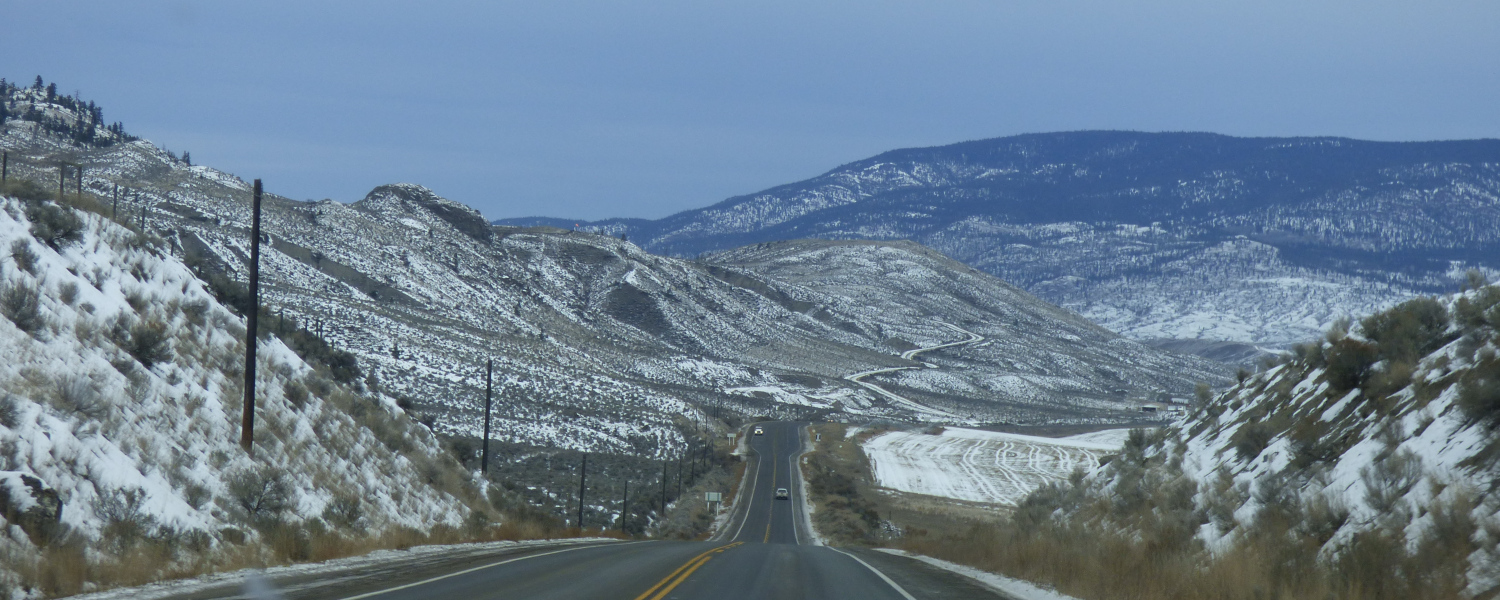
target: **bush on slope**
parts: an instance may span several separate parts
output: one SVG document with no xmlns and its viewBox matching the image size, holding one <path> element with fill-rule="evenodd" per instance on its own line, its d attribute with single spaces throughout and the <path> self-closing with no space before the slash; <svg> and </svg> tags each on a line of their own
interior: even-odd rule
<svg viewBox="0 0 1500 600">
<path fill-rule="evenodd" d="M 334 381 L 337 373 L 308 363 L 275 337 L 263 342 L 259 351 L 257 425 L 253 457 L 238 448 L 243 366 L 243 320 L 221 305 L 185 265 L 149 239 L 98 216 L 36 199 L 0 198 L 0 246 L 13 251 L 0 260 L 0 299 L 6 309 L 0 323 L 0 477 L 7 517 L 0 547 L 0 596 L 51 596 L 238 566 L 323 558 L 363 548 L 477 534 L 491 519 L 487 503 L 430 432 L 414 423 L 386 397 L 358 394 Z M 10 519 L 34 503 L 9 482 L 38 481 L 63 504 L 56 526 L 43 531 Z M 36 218 L 77 227 L 65 236 Z"/>
<path fill-rule="evenodd" d="M 1495 415 L 1497 327 L 1500 323 L 1500 288 L 1484 285 L 1453 298 L 1416 300 L 1362 321 L 1351 331 L 1336 327 L 1325 340 L 1298 348 L 1295 359 L 1256 375 L 1203 404 L 1179 425 L 1151 434 L 1133 434 L 1124 451 L 1093 475 L 1077 474 L 1070 484 L 1038 489 L 1007 520 L 940 540 L 913 540 L 912 549 L 1047 583 L 1081 598 L 1435 598 L 1494 597 L 1500 580 L 1500 502 L 1495 485 L 1500 448 Z"/>
</svg>

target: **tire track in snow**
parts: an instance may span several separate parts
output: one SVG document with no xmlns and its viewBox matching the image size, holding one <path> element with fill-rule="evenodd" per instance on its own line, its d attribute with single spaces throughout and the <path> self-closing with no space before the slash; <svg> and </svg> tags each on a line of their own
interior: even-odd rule
<svg viewBox="0 0 1500 600">
<path fill-rule="evenodd" d="M 1012 506 L 1030 492 L 1047 483 L 1065 481 L 1075 468 L 1097 469 L 1100 456 L 1118 451 L 1118 446 L 1070 439 L 1054 439 L 948 427 L 940 436 L 911 431 L 887 433 L 867 441 L 865 445 L 878 485 L 894 490 Z"/>
</svg>

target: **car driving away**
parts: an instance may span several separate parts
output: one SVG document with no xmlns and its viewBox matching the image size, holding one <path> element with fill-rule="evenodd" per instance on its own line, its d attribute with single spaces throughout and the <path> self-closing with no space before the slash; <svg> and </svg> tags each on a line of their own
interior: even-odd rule
<svg viewBox="0 0 1500 600">
<path fill-rule="evenodd" d="M 777 488 L 775 492 L 775 499 L 789 499 L 789 491 L 785 488 Z"/>
</svg>

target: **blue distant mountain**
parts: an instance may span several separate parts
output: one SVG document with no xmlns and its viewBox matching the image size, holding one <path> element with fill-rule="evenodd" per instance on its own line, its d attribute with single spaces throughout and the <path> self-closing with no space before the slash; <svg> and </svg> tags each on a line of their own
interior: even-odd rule
<svg viewBox="0 0 1500 600">
<path fill-rule="evenodd" d="M 1138 338 L 1204 339 L 1282 345 L 1307 337 L 1342 314 L 1367 312 L 1414 294 L 1451 290 L 1466 269 L 1500 270 L 1500 140 L 1378 142 L 1326 137 L 1244 138 L 1213 134 L 1089 131 L 1015 136 L 935 147 L 895 150 L 836 168 L 822 175 L 656 220 L 506 219 L 495 224 L 572 226 L 619 235 L 655 252 L 686 257 L 788 238 L 913 239 Z"/>
</svg>

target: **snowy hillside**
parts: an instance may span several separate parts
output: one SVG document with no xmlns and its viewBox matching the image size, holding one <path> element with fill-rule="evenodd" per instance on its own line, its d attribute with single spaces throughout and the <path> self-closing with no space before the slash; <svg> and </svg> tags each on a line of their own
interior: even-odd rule
<svg viewBox="0 0 1500 600">
<path fill-rule="evenodd" d="M 1500 287 L 1490 286 L 1438 302 L 1420 298 L 1364 320 L 1344 338 L 1335 330 L 1331 341 L 1298 348 L 1302 358 L 1260 374 L 1213 400 L 1200 414 L 1184 423 L 1181 442 L 1182 468 L 1188 477 L 1218 486 L 1204 496 L 1266 486 L 1280 479 L 1295 499 L 1327 498 L 1348 509 L 1348 522 L 1325 542 L 1332 547 L 1347 542 L 1361 530 L 1398 526 L 1414 541 L 1438 525 L 1433 510 L 1463 506 L 1481 526 L 1500 526 L 1500 498 L 1493 485 L 1500 475 L 1500 439 L 1495 435 L 1500 401 L 1500 337 Z M 1500 584 L 1496 547 L 1500 539 L 1478 533 L 1473 576 L 1484 574 L 1488 585 Z M 1206 525 L 1201 533 L 1212 544 L 1230 544 L 1233 519 Z M 1250 521 L 1264 508 L 1264 499 L 1251 495 L 1232 513 L 1235 520 Z"/>
<path fill-rule="evenodd" d="M 1494 597 L 1500 582 L 1500 501 L 1495 484 L 1500 477 L 1500 286 L 1490 285 L 1442 299 L 1420 298 L 1364 319 L 1347 331 L 1338 326 L 1323 340 L 1298 347 L 1296 359 L 1258 374 L 1203 404 L 1176 426 L 1152 436 L 1134 435 L 1100 473 L 1076 486 L 1045 488 L 1023 502 L 1033 516 L 1071 531 L 1093 531 L 1098 544 L 1114 530 L 1164 549 L 1162 564 L 1181 558 L 1243 573 L 1264 567 L 1264 576 L 1288 594 L 1364 587 L 1366 592 L 1346 597 Z"/>
<path fill-rule="evenodd" d="M 485 360 L 494 359 L 496 394 L 495 440 L 522 445 L 610 452 L 649 458 L 672 456 L 694 437 L 719 426 L 717 416 L 905 418 L 1022 422 L 1113 422 L 1134 398 L 1188 395 L 1197 381 L 1226 382 L 1221 367 L 1123 340 L 1014 289 L 976 305 L 956 286 L 937 294 L 894 279 L 874 280 L 857 300 L 806 281 L 776 280 L 750 266 L 659 257 L 616 237 L 547 228 L 491 227 L 479 213 L 415 184 L 380 185 L 358 202 L 299 202 L 269 195 L 264 207 L 263 296 L 278 328 L 281 314 L 358 360 L 357 382 L 392 397 L 428 421 L 444 436 L 474 439 L 481 434 Z M 249 222 L 249 185 L 233 175 L 187 163 L 144 141 L 98 145 L 81 144 L 30 122 L 12 120 L 0 142 L 11 154 L 12 175 L 55 182 L 60 157 L 82 167 L 82 186 L 126 219 L 162 236 L 171 251 L 204 277 L 243 281 Z M 917 345 L 962 341 L 952 326 L 979 327 L 1002 347 L 1018 336 L 1040 341 L 1054 331 L 1075 331 L 1078 338 L 1010 359 L 997 350 L 944 350 L 923 359 L 946 368 L 869 378 L 910 390 L 922 402 L 963 405 L 960 411 L 931 413 L 844 378 L 867 370 L 923 366 L 899 355 Z M 1005 285 L 950 261 L 939 264 L 922 258 L 931 274 L 959 268 L 965 281 L 999 291 Z M 1101 372 L 1089 362 L 1102 355 L 1113 361 Z"/>
<path fill-rule="evenodd" d="M 160 239 L 48 201 L 4 198 L 0 207 L 0 375 L 0 507 L 8 526 L 0 541 L 0 595 L 74 592 L 92 585 L 141 582 L 221 564 L 252 564 L 309 558 L 309 531 L 357 540 L 403 529 L 462 528 L 487 502 L 430 432 L 407 417 L 390 396 L 362 393 L 334 381 L 327 367 L 307 362 L 273 335 L 259 345 L 257 425 L 253 457 L 238 447 L 242 400 L 244 320 L 224 307 Z"/>
<path fill-rule="evenodd" d="M 1500 269 L 1500 140 L 1388 143 L 1331 138 L 1238 138 L 1209 134 L 1088 131 L 1017 136 L 934 147 L 896 150 L 839 167 L 823 175 L 653 221 L 617 219 L 584 224 L 587 229 L 626 234 L 652 251 L 683 256 L 769 241 L 806 238 L 914 240 L 1138 340 L 1175 339 L 1229 341 L 1281 348 L 1316 335 L 1341 316 L 1374 312 L 1422 292 L 1451 292 L 1465 268 Z M 513 225 L 551 223 L 549 219 L 509 219 L 500 223 Z"/>
<path fill-rule="evenodd" d="M 705 260 L 761 274 L 769 280 L 817 293 L 829 310 L 858 317 L 852 320 L 877 329 L 893 348 L 904 350 L 963 338 L 954 334 L 979 335 L 979 341 L 922 354 L 912 368 L 882 374 L 869 379 L 903 396 L 920 399 L 925 404 L 964 414 L 978 400 L 988 407 L 1004 407 L 1007 422 L 1041 422 L 1039 415 L 1070 408 L 1076 410 L 1072 422 L 1120 422 L 1143 401 L 1158 399 L 1144 390 L 1162 390 L 1168 397 L 1189 398 L 1192 390 L 1176 382 L 1223 382 L 1223 367 L 1194 357 L 1155 352 L 1006 283 L 911 242 L 839 242 L 804 240 L 754 245 L 711 255 Z M 1101 419 L 1100 410 L 1115 413 Z"/>
</svg>

